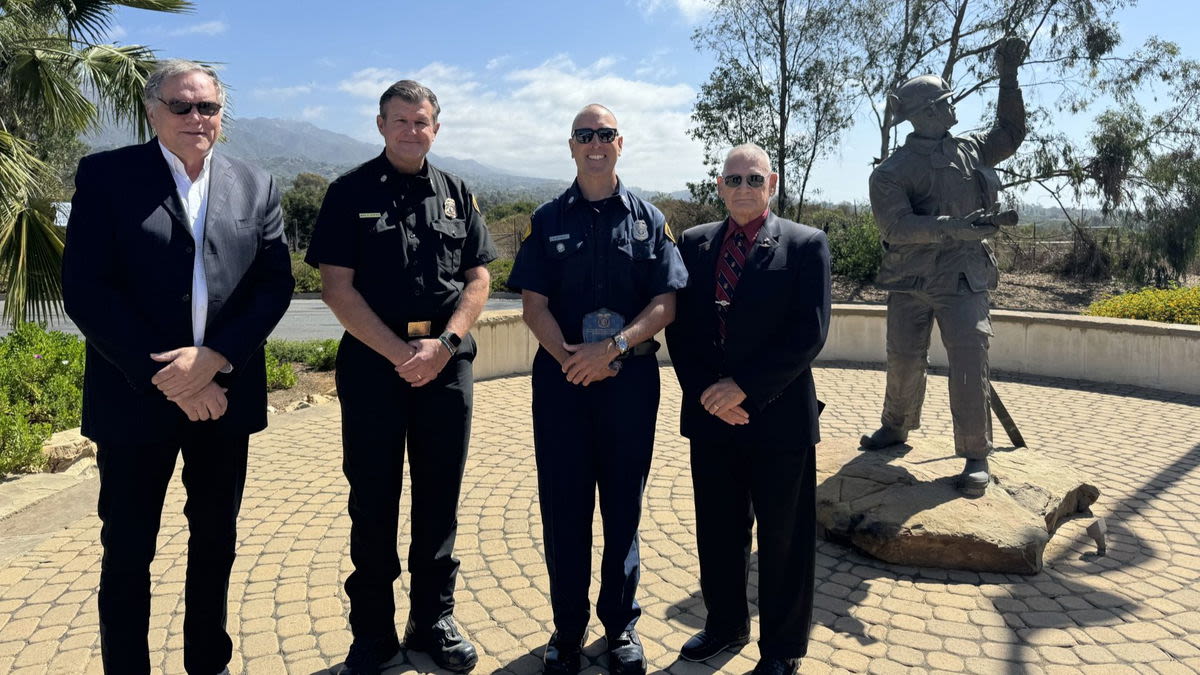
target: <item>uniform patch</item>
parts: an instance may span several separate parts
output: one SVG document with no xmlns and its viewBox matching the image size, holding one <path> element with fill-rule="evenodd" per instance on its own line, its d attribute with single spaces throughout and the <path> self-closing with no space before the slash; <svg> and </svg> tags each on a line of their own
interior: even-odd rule
<svg viewBox="0 0 1200 675">
<path fill-rule="evenodd" d="M 668 223 L 664 221 L 664 233 L 667 238 L 673 243 L 675 243 L 675 239 Z"/>
<path fill-rule="evenodd" d="M 452 198 L 446 198 L 444 205 L 444 213 L 447 218 L 457 218 L 457 210 L 455 202 Z"/>
<path fill-rule="evenodd" d="M 569 240 L 571 236 L 570 234 L 561 234 L 557 235 L 549 236 L 548 240 L 551 242 L 555 242 Z"/>
<path fill-rule="evenodd" d="M 528 238 L 532 233 L 532 221 L 530 220 L 522 236 L 522 241 Z"/>
<path fill-rule="evenodd" d="M 638 220 L 634 222 L 633 234 L 633 238 L 638 241 L 646 241 L 649 237 L 649 232 L 647 224 L 644 220 Z"/>
<path fill-rule="evenodd" d="M 474 195 L 471 195 L 472 206 L 476 213 L 481 213 L 480 208 Z"/>
<path fill-rule="evenodd" d="M 357 215 L 361 218 L 379 218 L 383 215 L 378 212 L 362 212 Z"/>
</svg>

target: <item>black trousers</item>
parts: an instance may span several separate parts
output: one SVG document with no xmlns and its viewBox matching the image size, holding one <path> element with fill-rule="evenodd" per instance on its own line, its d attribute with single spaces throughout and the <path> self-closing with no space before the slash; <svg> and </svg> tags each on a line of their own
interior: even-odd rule
<svg viewBox="0 0 1200 675">
<path fill-rule="evenodd" d="M 347 335 L 339 348 L 336 377 L 342 413 L 343 469 L 350 485 L 349 512 L 352 521 L 350 549 L 354 570 L 344 585 L 351 604 L 350 624 L 355 639 L 389 638 L 395 635 L 395 606 L 393 585 L 402 573 L 397 546 L 399 510 L 406 453 L 410 472 L 412 508 L 408 567 L 411 578 L 409 620 L 420 630 L 453 613 L 455 583 L 460 561 L 452 555 L 458 526 L 457 510 L 469 439 L 473 385 L 471 361 L 466 354 L 453 357 L 435 381 L 421 387 L 411 387 L 395 371 L 390 361 Z"/>
<path fill-rule="evenodd" d="M 97 457 L 100 479 L 98 514 L 102 521 L 101 538 L 103 550 L 98 603 L 102 657 L 106 673 L 150 674 L 148 642 L 151 590 L 150 564 L 154 558 L 165 494 L 180 450 L 184 461 L 182 479 L 187 495 L 184 511 L 189 527 L 185 591 L 184 664 L 188 674 L 212 675 L 224 669 L 232 655 L 232 643 L 226 631 L 228 582 L 237 543 L 236 523 L 246 477 L 248 435 L 217 436 L 205 422 L 183 424 L 177 438 L 153 444 L 98 444 Z"/>
<path fill-rule="evenodd" d="M 697 519 L 697 534 L 702 594 L 707 610 L 706 631 L 727 635 L 749 629 L 747 590 L 751 548 L 751 530 L 756 518 L 758 523 L 758 547 L 760 635 L 760 654 L 783 658 L 802 657 L 806 654 L 813 607 L 815 552 L 815 447 L 754 442 L 709 443 L 693 439 L 690 446 Z M 736 435 L 746 441 L 750 433 Z"/>
<path fill-rule="evenodd" d="M 558 363 L 543 350 L 539 350 L 533 366 L 533 421 L 540 504 L 554 624 L 561 637 L 571 642 L 584 637 L 590 617 L 588 591 L 591 578 L 592 526 L 595 498 L 599 490 L 604 540 L 597 614 L 610 637 L 634 627 L 642 611 L 635 598 L 640 575 L 638 532 L 643 492 L 650 468 L 660 387 L 657 361 L 650 355 L 625 360 L 618 376 L 584 387 L 568 383 Z"/>
</svg>

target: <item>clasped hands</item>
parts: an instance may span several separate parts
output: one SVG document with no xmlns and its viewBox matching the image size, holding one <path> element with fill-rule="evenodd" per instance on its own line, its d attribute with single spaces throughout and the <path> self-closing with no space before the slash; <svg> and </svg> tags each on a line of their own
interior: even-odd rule
<svg viewBox="0 0 1200 675">
<path fill-rule="evenodd" d="M 585 386 L 614 376 L 619 372 L 611 367 L 612 362 L 619 356 L 615 345 L 610 339 L 596 342 L 576 344 L 561 343 L 564 349 L 570 354 L 561 364 L 562 370 L 567 380 L 573 384 Z"/>
<path fill-rule="evenodd" d="M 708 387 L 700 396 L 700 402 L 706 411 L 730 425 L 746 425 L 749 421 L 749 416 L 747 412 L 741 405 L 748 396 L 731 377 L 724 377 Z"/>
<path fill-rule="evenodd" d="M 216 374 L 229 363 L 225 357 L 210 348 L 202 347 L 185 347 L 149 355 L 154 361 L 167 364 L 152 377 L 151 381 L 168 399 L 176 404 L 187 416 L 190 421 L 216 420 L 226 412 L 228 406 L 225 394 L 227 390 L 212 380 Z"/>
<path fill-rule="evenodd" d="M 422 387 L 435 379 L 450 360 L 451 355 L 440 340 L 431 338 L 413 339 L 405 344 L 412 350 L 406 358 L 402 356 L 399 363 L 393 362 L 397 373 L 413 387 Z"/>
</svg>

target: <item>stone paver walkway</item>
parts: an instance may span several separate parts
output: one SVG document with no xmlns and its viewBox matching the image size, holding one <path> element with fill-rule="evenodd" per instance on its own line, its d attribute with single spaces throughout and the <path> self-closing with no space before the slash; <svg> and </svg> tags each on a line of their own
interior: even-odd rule
<svg viewBox="0 0 1200 675">
<path fill-rule="evenodd" d="M 1085 468 L 1103 492 L 1094 512 L 1109 520 L 1109 555 L 1097 558 L 1081 519 L 1066 523 L 1046 551 L 1046 571 L 1034 577 L 907 568 L 876 562 L 839 545 L 819 544 L 815 628 L 802 672 L 1161 673 L 1200 672 L 1200 398 L 1078 382 L 1025 379 L 997 383 L 1006 403 L 1032 445 Z M 241 521 L 239 554 L 230 586 L 230 629 L 235 641 L 234 673 L 320 673 L 342 661 L 350 642 L 342 582 L 350 570 L 345 482 L 341 474 L 337 405 L 329 405 L 273 419 L 270 430 L 254 438 Z M 456 617 L 482 653 L 477 672 L 537 673 L 550 618 L 529 421 L 529 379 L 514 377 L 478 383 L 473 444 L 464 485 L 458 552 L 462 561 Z M 99 521 L 92 512 L 0 570 L 0 673 L 100 673 L 96 609 Z M 679 392 L 670 368 L 666 369 L 655 460 L 645 500 L 641 599 L 645 612 L 638 626 L 653 670 L 682 674 L 715 672 L 709 666 L 676 661 L 677 648 L 704 620 L 698 587 L 687 445 L 676 434 Z M 187 533 L 182 510 L 183 491 L 176 481 L 168 495 L 156 563 L 150 638 L 156 672 L 182 672 L 182 597 Z M 823 416 L 825 437 L 854 437 L 875 425 L 884 379 L 880 370 L 848 366 L 819 369 L 819 393 L 830 404 Z M 924 434 L 949 434 L 945 376 L 932 376 Z M 713 662 L 718 672 L 747 673 L 759 655 L 753 643 L 736 655 L 727 654 Z M 603 640 L 593 619 L 588 673 L 607 672 Z M 432 662 L 421 653 L 400 656 L 388 673 L 432 671 Z M 408 604 L 403 586 L 397 588 L 398 622 L 402 627 Z M 401 550 L 407 545 L 408 522 L 402 520 Z"/>
</svg>

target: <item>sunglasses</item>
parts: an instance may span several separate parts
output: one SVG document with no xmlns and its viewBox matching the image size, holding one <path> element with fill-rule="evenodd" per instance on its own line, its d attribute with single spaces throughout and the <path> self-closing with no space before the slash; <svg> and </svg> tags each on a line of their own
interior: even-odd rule
<svg viewBox="0 0 1200 675">
<path fill-rule="evenodd" d="M 158 98 L 159 101 L 165 105 L 170 112 L 176 115 L 186 115 L 190 113 L 194 107 L 201 116 L 208 117 L 212 117 L 219 113 L 222 108 L 221 104 L 209 101 L 192 102 L 184 101 L 168 101 Z"/>
<path fill-rule="evenodd" d="M 612 143 L 618 135 L 618 130 L 614 128 L 601 128 L 597 129 L 585 128 L 578 128 L 573 131 L 572 136 L 577 143 L 584 144 L 589 144 L 595 135 L 601 143 Z"/>
<path fill-rule="evenodd" d="M 745 177 L 746 184 L 752 188 L 760 188 L 766 183 L 766 177 L 758 174 L 750 174 Z M 724 185 L 731 188 L 737 188 L 743 183 L 743 175 L 731 174 L 723 177 Z"/>
</svg>

